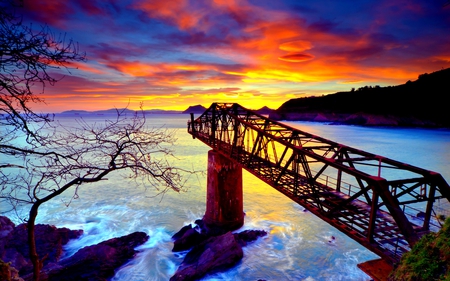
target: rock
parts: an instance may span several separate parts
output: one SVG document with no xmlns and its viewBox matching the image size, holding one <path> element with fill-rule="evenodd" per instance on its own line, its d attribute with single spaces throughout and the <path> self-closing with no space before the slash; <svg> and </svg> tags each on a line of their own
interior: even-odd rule
<svg viewBox="0 0 450 281">
<path fill-rule="evenodd" d="M 218 236 L 224 234 L 228 231 L 221 228 L 217 226 L 208 226 L 200 219 L 195 221 L 196 227 L 194 228 L 190 225 L 185 226 L 178 232 L 171 237 L 174 241 L 174 246 L 172 251 L 176 252 L 188 250 L 209 238 L 213 236 Z"/>
<path fill-rule="evenodd" d="M 4 253 L 5 249 L 5 248 L 8 244 L 9 240 L 10 240 L 15 227 L 15 225 L 9 218 L 2 216 L 0 216 L 0 259 L 3 258 L 2 253 Z"/>
<path fill-rule="evenodd" d="M 355 125 L 372 126 L 399 126 L 399 118 L 392 116 L 383 115 L 379 114 L 371 114 L 359 112 L 358 113 L 352 114 L 346 118 L 342 123 Z"/>
<path fill-rule="evenodd" d="M 188 225 L 187 225 L 181 228 L 177 233 L 172 236 L 172 239 L 175 240 L 180 239 L 188 230 L 192 229 L 192 225 L 190 224 Z"/>
<path fill-rule="evenodd" d="M 243 255 L 242 247 L 255 240 L 259 237 L 267 235 L 267 232 L 260 230 L 248 230 L 234 234 L 217 226 L 215 227 L 208 226 L 201 220 L 195 220 L 196 227 L 189 225 L 184 227 L 171 238 L 175 239 L 173 251 L 192 249 L 188 252 L 184 260 L 173 277 L 169 280 L 196 280 L 202 276 L 232 267 L 242 259 Z"/>
<path fill-rule="evenodd" d="M 267 234 L 267 232 L 262 230 L 245 230 L 245 231 L 235 234 L 234 234 L 236 239 L 241 246 L 247 246 L 249 242 L 252 242 L 256 240 L 260 237 L 266 236 Z"/>
<path fill-rule="evenodd" d="M 226 233 L 230 230 L 228 230 L 216 225 L 208 225 L 202 220 L 204 219 L 199 219 L 195 221 L 195 223 L 198 227 L 200 229 L 200 233 L 202 233 L 208 236 L 218 236 Z"/>
<path fill-rule="evenodd" d="M 176 252 L 188 250 L 194 246 L 207 239 L 208 236 L 201 234 L 191 227 L 190 229 L 186 230 L 184 234 L 181 237 L 174 241 L 174 246 L 172 251 Z"/>
<path fill-rule="evenodd" d="M 32 271 L 32 264 L 29 258 L 29 252 L 27 230 L 27 224 L 22 224 L 15 226 L 7 217 L 0 217 L 0 232 L 2 237 L 0 240 L 0 258 L 6 262 L 10 262 L 12 267 L 16 268 L 20 272 L 20 276 L 26 274 Z M 41 259 L 45 257 L 44 266 L 49 264 L 58 262 L 61 257 L 63 249 L 61 248 L 71 239 L 75 239 L 82 235 L 83 231 L 81 230 L 72 230 L 65 228 L 59 228 L 49 225 L 37 224 L 35 227 L 37 253 Z"/>
<path fill-rule="evenodd" d="M 95 245 L 84 247 L 72 256 L 63 260 L 58 264 L 44 270 L 41 277 L 41 281 L 50 280 L 55 281 L 96 280 L 105 280 L 112 277 L 116 268 L 120 267 L 132 258 L 137 252 L 134 248 L 146 242 L 150 236 L 143 232 L 135 232 L 128 235 L 108 240 Z"/>
<path fill-rule="evenodd" d="M 121 237 L 111 239 L 95 245 L 83 248 L 67 259 L 61 260 L 63 251 L 62 247 L 71 239 L 75 239 L 82 235 L 83 230 L 72 230 L 65 228 L 59 228 L 49 225 L 38 224 L 35 228 L 37 249 L 40 258 L 47 256 L 44 261 L 44 267 L 41 273 L 40 281 L 51 280 L 106 280 L 114 275 L 114 271 L 133 257 L 136 253 L 135 247 L 143 243 L 148 240 L 148 234 L 141 232 L 137 232 Z M 32 276 L 32 265 L 29 259 L 29 250 L 27 240 L 27 228 L 26 224 L 22 224 L 15 226 L 7 217 L 0 217 L 0 259 L 6 262 L 10 262 L 12 267 L 16 268 L 25 280 L 30 280 Z"/>
<path fill-rule="evenodd" d="M 15 225 L 9 218 L 4 216 L 0 216 L 0 245 L 2 245 L 1 242 L 6 237 L 14 230 Z"/>
<path fill-rule="evenodd" d="M 226 234 L 210 238 L 202 243 L 194 247 L 186 256 L 184 260 L 175 274 L 170 280 L 172 281 L 185 280 L 196 280 L 208 274 L 221 270 L 229 268 L 237 264 L 242 259 L 243 255 L 242 249 L 231 232 L 227 232 Z"/>
</svg>

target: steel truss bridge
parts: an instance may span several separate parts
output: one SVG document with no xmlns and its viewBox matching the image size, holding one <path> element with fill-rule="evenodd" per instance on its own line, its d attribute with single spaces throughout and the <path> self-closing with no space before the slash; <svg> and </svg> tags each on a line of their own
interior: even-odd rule
<svg viewBox="0 0 450 281">
<path fill-rule="evenodd" d="M 440 174 L 340 144 L 269 119 L 237 104 L 215 103 L 195 120 L 192 114 L 188 125 L 188 132 L 215 150 L 233 161 L 237 162 L 246 170 L 271 186 L 381 257 L 388 262 L 397 263 L 404 252 L 409 251 L 422 235 L 432 230 L 436 231 L 440 226 L 436 216 L 443 214 L 439 207 L 439 201 L 446 205 L 450 200 L 450 187 Z"/>
</svg>

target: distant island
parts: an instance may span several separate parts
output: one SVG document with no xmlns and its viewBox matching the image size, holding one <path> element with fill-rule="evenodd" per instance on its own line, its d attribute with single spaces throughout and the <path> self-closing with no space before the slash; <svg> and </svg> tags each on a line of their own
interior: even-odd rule
<svg viewBox="0 0 450 281">
<path fill-rule="evenodd" d="M 201 114 L 207 110 L 207 108 L 206 108 L 201 105 L 196 105 L 194 106 L 190 106 L 189 108 L 182 112 L 183 113 L 188 113 Z M 267 115 L 268 115 L 274 112 L 276 110 L 272 109 L 271 109 L 266 106 L 263 107 L 259 109 L 253 111 L 255 111 L 260 114 Z"/>
<path fill-rule="evenodd" d="M 59 113 L 56 115 L 69 116 L 93 116 L 112 115 L 116 115 L 118 111 L 122 114 L 133 114 L 138 111 L 136 111 L 125 108 L 121 108 L 117 109 L 113 109 L 92 111 L 80 110 L 70 110 Z M 185 111 L 167 110 L 157 109 L 145 110 L 141 111 L 145 114 L 188 114 L 192 113 L 197 114 L 201 114 L 205 112 L 207 108 L 201 105 L 195 105 L 193 106 L 189 106 Z M 268 115 L 275 111 L 265 106 L 255 111 L 260 114 L 264 114 Z"/>
<path fill-rule="evenodd" d="M 116 109 L 100 110 L 94 111 L 76 110 L 72 110 L 64 111 L 60 113 L 57 114 L 59 115 L 75 115 L 79 116 L 108 115 L 116 115 L 118 111 L 119 112 L 123 114 L 134 114 L 136 111 L 125 108 L 119 108 L 121 109 Z M 145 110 L 141 111 L 147 114 L 179 114 L 183 111 L 168 110 L 154 109 L 150 109 L 152 110 Z"/>
<path fill-rule="evenodd" d="M 181 113 L 188 114 L 192 113 L 197 114 L 201 114 L 206 111 L 207 108 L 203 107 L 205 106 L 199 105 L 194 105 L 196 106 L 191 106 L 189 107 L 184 111 Z"/>
<path fill-rule="evenodd" d="M 276 110 L 270 114 L 270 119 L 293 121 L 308 121 L 329 122 L 339 124 L 350 124 L 370 126 L 393 126 L 416 127 L 441 127 L 450 128 L 450 119 L 448 97 L 450 93 L 450 68 L 427 74 L 421 74 L 416 81 L 409 81 L 402 85 L 384 87 L 376 86 L 367 86 L 347 92 L 340 92 L 323 96 L 292 99 L 284 103 Z"/>
</svg>

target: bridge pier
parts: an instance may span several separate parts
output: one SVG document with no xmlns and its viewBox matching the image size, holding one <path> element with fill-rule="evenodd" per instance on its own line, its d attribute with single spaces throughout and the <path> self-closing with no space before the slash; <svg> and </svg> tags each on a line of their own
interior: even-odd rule
<svg viewBox="0 0 450 281">
<path fill-rule="evenodd" d="M 235 230 L 241 227 L 244 222 L 243 201 L 242 178 L 242 168 L 236 163 L 230 160 L 211 149 L 208 153 L 207 190 L 207 194 L 206 211 L 203 220 L 208 226 L 217 226 L 231 230 Z"/>
</svg>

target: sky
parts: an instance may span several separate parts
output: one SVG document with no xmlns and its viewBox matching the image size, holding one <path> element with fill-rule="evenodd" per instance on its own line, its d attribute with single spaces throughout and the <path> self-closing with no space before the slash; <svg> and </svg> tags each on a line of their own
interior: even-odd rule
<svg viewBox="0 0 450 281">
<path fill-rule="evenodd" d="M 200 104 L 207 107 L 214 102 L 238 103 L 247 108 L 256 109 L 265 106 L 276 109 L 291 98 L 319 96 L 369 85 L 389 86 L 416 80 L 419 74 L 432 72 L 450 67 L 450 6 L 447 0 L 328 0 L 134 0 L 25 0 L 25 5 L 21 12 L 25 22 L 32 22 L 35 28 L 46 24 L 55 35 L 73 39 L 78 44 L 80 51 L 86 53 L 86 62 L 73 64 L 71 69 L 59 71 L 53 75 L 61 79 L 53 87 L 47 86 L 41 97 L 46 101 L 36 109 L 48 112 L 59 112 L 72 109 L 85 110 L 96 110 L 127 107 L 136 110 L 142 102 L 144 109 L 185 110 L 188 106 Z"/>
</svg>

